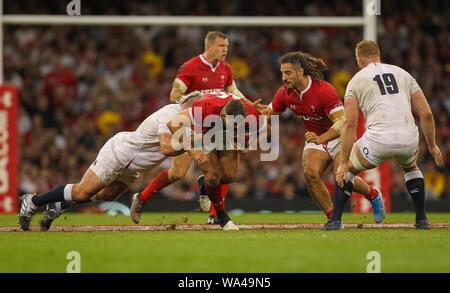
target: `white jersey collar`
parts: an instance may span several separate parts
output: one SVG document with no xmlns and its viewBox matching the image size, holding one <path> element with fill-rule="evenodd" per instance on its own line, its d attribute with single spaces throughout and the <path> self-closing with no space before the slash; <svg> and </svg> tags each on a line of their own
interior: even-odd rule
<svg viewBox="0 0 450 293">
<path fill-rule="evenodd" d="M 306 88 L 302 91 L 301 92 L 300 94 L 302 95 L 307 92 L 310 88 L 312 83 L 312 80 L 310 76 L 308 74 L 307 78 L 308 76 L 308 84 Z"/>
<path fill-rule="evenodd" d="M 219 61 L 215 67 L 210 63 L 203 57 L 203 54 L 199 55 L 202 62 L 207 65 L 211 68 L 212 72 L 216 72 L 215 71 L 219 65 L 221 61 L 219 59 Z"/>
<path fill-rule="evenodd" d="M 306 88 L 302 91 L 299 93 L 294 87 L 294 91 L 300 96 L 301 99 L 302 97 L 302 95 L 307 92 L 310 88 L 312 84 L 312 80 L 310 76 L 308 74 L 307 78 L 308 76 L 308 84 Z"/>
</svg>

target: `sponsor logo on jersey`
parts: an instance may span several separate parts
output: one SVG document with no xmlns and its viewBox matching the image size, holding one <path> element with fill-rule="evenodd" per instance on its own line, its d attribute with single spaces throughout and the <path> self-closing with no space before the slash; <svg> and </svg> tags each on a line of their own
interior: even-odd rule
<svg viewBox="0 0 450 293">
<path fill-rule="evenodd" d="M 321 116 L 316 117 L 308 116 L 301 115 L 297 115 L 297 116 L 306 121 L 312 120 L 313 121 L 319 121 L 323 120 L 323 117 Z"/>
</svg>

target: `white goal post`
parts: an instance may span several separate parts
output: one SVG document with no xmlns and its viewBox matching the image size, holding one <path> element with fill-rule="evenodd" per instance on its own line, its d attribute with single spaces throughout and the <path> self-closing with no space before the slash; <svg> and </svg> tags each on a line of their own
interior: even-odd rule
<svg viewBox="0 0 450 293">
<path fill-rule="evenodd" d="M 3 15 L 3 0 L 0 0 L 0 86 L 3 82 L 3 26 L 6 25 L 106 25 L 135 26 L 139 25 L 180 26 L 238 26 L 261 27 L 273 26 L 274 27 L 300 27 L 335 26 L 363 27 L 363 38 L 376 41 L 377 32 L 376 25 L 376 15 L 374 12 L 373 5 L 380 5 L 380 0 L 362 0 L 363 16 L 359 17 L 328 17 L 324 16 L 312 17 L 297 17 L 243 16 L 92 16 L 46 15 Z"/>
</svg>

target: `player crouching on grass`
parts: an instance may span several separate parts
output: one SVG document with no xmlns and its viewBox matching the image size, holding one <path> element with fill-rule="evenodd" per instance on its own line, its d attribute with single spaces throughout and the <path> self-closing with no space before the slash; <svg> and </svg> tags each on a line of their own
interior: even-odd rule
<svg viewBox="0 0 450 293">
<path fill-rule="evenodd" d="M 113 201 L 129 188 L 137 178 L 140 172 L 148 171 L 159 165 L 169 156 L 176 156 L 185 151 L 181 148 L 175 151 L 172 142 L 172 134 L 167 125 L 171 118 L 189 107 L 202 96 L 197 91 L 187 95 L 183 104 L 171 104 L 164 107 L 155 112 L 143 121 L 135 132 L 120 132 L 106 142 L 98 154 L 96 159 L 85 173 L 79 183 L 61 185 L 45 193 L 39 195 L 33 194 L 23 194 L 19 215 L 19 224 L 24 231 L 29 230 L 30 222 L 33 215 L 39 211 L 41 207 L 47 206 L 46 212 L 40 223 L 41 230 L 48 230 L 53 220 L 60 216 L 63 211 L 72 205 L 94 201 Z M 206 162 L 208 158 L 202 151 L 186 149 L 187 153 L 200 165 Z"/>
</svg>

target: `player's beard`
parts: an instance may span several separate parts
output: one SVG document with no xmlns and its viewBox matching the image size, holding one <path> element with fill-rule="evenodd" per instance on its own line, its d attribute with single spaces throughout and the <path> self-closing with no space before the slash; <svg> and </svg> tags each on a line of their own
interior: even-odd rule
<svg viewBox="0 0 450 293">
<path fill-rule="evenodd" d="M 292 89 L 296 88 L 296 84 L 298 83 L 292 82 L 284 82 L 284 87 L 287 89 Z"/>
</svg>

